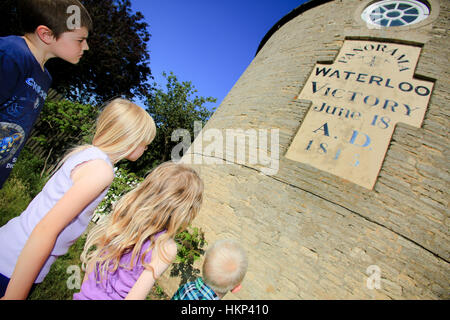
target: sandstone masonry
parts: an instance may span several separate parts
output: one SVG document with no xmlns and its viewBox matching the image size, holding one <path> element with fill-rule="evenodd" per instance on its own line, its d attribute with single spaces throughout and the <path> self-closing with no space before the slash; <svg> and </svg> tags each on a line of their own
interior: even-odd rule
<svg viewBox="0 0 450 320">
<path fill-rule="evenodd" d="M 431 16 L 417 25 L 383 29 L 369 29 L 360 17 L 362 10 L 374 1 L 337 0 L 333 1 L 311 1 L 308 9 L 293 17 L 269 37 L 204 129 L 280 129 L 280 169 L 274 176 L 262 175 L 257 165 L 245 165 L 227 162 L 223 165 L 194 165 L 205 182 L 205 204 L 194 224 L 204 229 L 208 243 L 225 238 L 239 239 L 249 254 L 249 270 L 240 293 L 227 295 L 225 299 L 450 299 L 449 183 L 450 179 L 449 152 L 450 76 L 449 1 L 430 0 Z M 422 78 L 434 81 L 434 89 L 421 129 L 402 124 L 396 127 L 374 189 L 368 190 L 328 173 L 284 157 L 310 106 L 310 101 L 296 99 L 317 62 L 333 62 L 345 39 L 360 39 L 420 45 L 422 50 L 415 74 Z M 367 287 L 369 266 L 379 267 L 381 281 L 379 290 Z M 168 272 L 160 282 L 169 296 L 179 287 L 180 278 L 171 278 Z"/>
</svg>

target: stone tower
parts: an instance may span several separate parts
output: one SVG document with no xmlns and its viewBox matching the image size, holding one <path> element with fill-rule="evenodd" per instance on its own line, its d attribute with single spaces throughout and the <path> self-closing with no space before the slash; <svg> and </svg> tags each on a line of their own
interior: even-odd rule
<svg viewBox="0 0 450 320">
<path fill-rule="evenodd" d="M 450 299 L 449 183 L 450 177 L 449 154 L 449 89 L 450 69 L 448 64 L 450 53 L 449 24 L 450 1 L 438 0 L 419 1 L 327 0 L 311 0 L 301 5 L 278 22 L 263 39 L 254 59 L 198 136 L 183 160 L 198 170 L 205 183 L 204 205 L 194 224 L 204 230 L 209 243 L 225 238 L 239 239 L 249 254 L 249 269 L 240 293 L 227 295 L 226 299 Z M 161 282 L 170 296 L 178 286 L 179 278 Z"/>
</svg>

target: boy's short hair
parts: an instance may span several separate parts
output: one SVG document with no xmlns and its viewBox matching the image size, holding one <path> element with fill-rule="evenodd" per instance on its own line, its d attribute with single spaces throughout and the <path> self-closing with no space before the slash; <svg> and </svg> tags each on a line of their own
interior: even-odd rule
<svg viewBox="0 0 450 320">
<path fill-rule="evenodd" d="M 248 263 L 246 252 L 239 243 L 233 240 L 220 240 L 216 242 L 206 251 L 205 258 L 203 265 L 203 278 L 206 284 L 216 293 L 225 294 L 240 284 L 243 280 L 247 271 Z"/>
<path fill-rule="evenodd" d="M 69 27 L 68 21 L 75 12 L 68 7 L 75 6 L 79 7 L 80 19 L 80 27 L 85 27 L 91 32 L 93 25 L 91 17 L 85 7 L 77 0 L 18 0 L 18 5 L 19 17 L 22 27 L 24 33 L 34 33 L 38 26 L 43 25 L 52 30 L 54 36 L 58 39 L 61 34 L 65 32 L 72 31 Z"/>
</svg>

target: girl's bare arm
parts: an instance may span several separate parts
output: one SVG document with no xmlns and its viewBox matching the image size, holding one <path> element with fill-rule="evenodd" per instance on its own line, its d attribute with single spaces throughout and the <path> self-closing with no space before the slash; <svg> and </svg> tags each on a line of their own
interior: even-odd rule
<svg viewBox="0 0 450 320">
<path fill-rule="evenodd" d="M 152 254 L 150 266 L 154 269 L 155 277 L 154 276 L 152 270 L 145 269 L 142 273 L 133 287 L 130 291 L 125 299 L 128 300 L 144 300 L 147 296 L 152 288 L 157 278 L 158 278 L 167 270 L 171 263 L 175 259 L 177 252 L 177 247 L 175 241 L 171 239 L 170 241 L 166 242 L 165 246 L 165 250 L 170 263 L 166 263 L 160 256 L 156 249 L 153 249 Z"/>
</svg>

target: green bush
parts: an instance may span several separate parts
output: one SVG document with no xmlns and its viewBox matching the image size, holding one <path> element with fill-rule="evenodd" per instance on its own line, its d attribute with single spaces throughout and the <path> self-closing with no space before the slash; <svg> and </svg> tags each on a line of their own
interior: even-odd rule
<svg viewBox="0 0 450 320">
<path fill-rule="evenodd" d="M 200 275 L 200 270 L 194 267 L 194 262 L 201 258 L 204 253 L 203 247 L 207 244 L 204 233 L 201 229 L 195 228 L 188 228 L 187 230 L 178 234 L 175 239 L 177 244 L 178 250 L 175 262 L 172 266 L 170 273 L 171 276 L 175 277 L 180 276 L 180 286 L 188 282 L 193 281 Z"/>
<path fill-rule="evenodd" d="M 34 128 L 38 134 L 31 139 L 38 142 L 45 154 L 44 158 L 49 157 L 49 163 L 54 163 L 64 155 L 68 149 L 76 145 L 90 142 L 94 132 L 95 120 L 100 112 L 95 107 L 65 100 L 58 101 L 54 100 L 47 100 L 40 115 L 40 120 L 35 124 Z"/>
<path fill-rule="evenodd" d="M 200 228 L 194 227 L 195 228 L 190 228 L 178 234 L 175 238 L 177 244 L 178 250 L 176 259 L 176 263 L 185 264 L 192 264 L 201 257 L 204 252 L 203 247 L 207 244 L 204 233 Z"/>
</svg>

